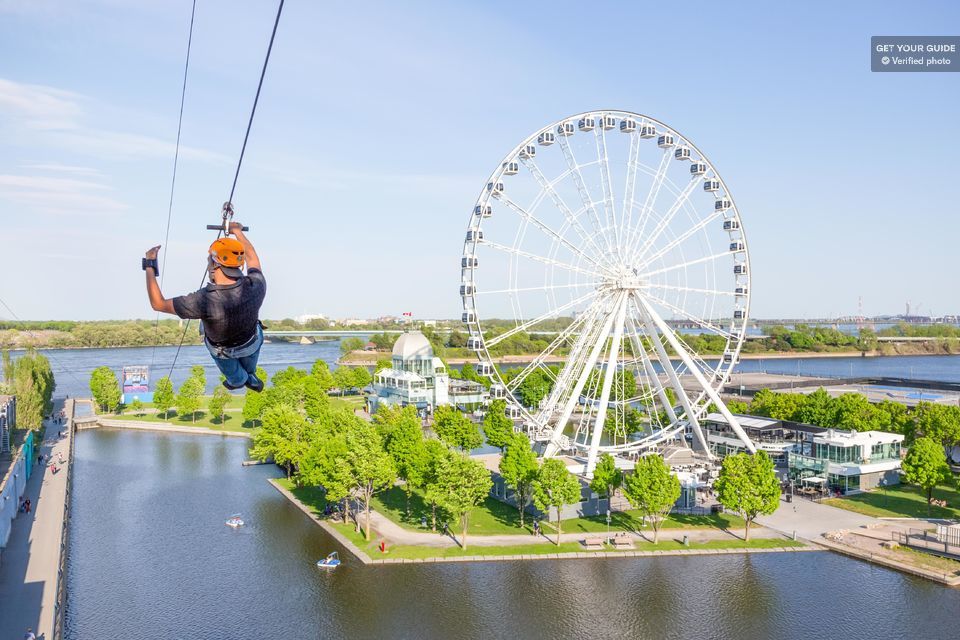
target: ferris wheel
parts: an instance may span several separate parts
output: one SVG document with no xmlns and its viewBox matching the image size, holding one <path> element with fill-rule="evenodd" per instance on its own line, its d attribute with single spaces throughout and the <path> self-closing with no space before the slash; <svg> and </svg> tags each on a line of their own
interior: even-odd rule
<svg viewBox="0 0 960 640">
<path fill-rule="evenodd" d="M 755 447 L 717 393 L 737 363 L 746 332 L 750 298 L 750 269 L 747 243 L 737 206 L 719 173 L 695 145 L 664 123 L 636 113 L 603 110 L 580 114 L 554 123 L 534 133 L 512 150 L 491 174 L 473 208 L 466 232 L 461 267 L 462 320 L 469 329 L 467 346 L 479 356 L 478 372 L 492 379 L 491 398 L 507 400 L 508 412 L 550 456 L 562 453 L 586 457 L 586 472 L 591 475 L 600 452 L 633 453 L 690 436 L 694 447 L 711 455 L 701 424 L 708 410 L 719 412 L 749 452 Z M 512 366 L 504 361 L 506 354 L 519 350 L 536 355 Z"/>
</svg>

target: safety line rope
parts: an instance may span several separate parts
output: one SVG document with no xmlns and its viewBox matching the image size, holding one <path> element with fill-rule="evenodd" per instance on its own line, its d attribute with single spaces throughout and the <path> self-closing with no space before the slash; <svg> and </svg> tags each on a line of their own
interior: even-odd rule
<svg viewBox="0 0 960 640">
<path fill-rule="evenodd" d="M 261 72 L 256 93 L 252 107 L 238 161 L 228 201 L 232 203 L 233 198 L 244 157 L 256 110 L 263 84 L 284 4 L 284 0 L 279 0 L 277 12 L 270 39 Z M 171 378 L 190 323 L 188 319 L 183 331 L 167 377 Z M 206 270 L 199 286 L 202 287 L 207 277 Z M 223 231 L 222 229 L 218 234 L 218 239 Z"/>
</svg>

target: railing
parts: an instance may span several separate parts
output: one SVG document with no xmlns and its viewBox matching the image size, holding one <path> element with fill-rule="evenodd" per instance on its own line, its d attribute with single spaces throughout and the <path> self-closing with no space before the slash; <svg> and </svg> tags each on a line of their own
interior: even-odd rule
<svg viewBox="0 0 960 640">
<path fill-rule="evenodd" d="M 925 550 L 938 554 L 946 554 L 952 556 L 960 556 L 960 542 L 952 536 L 947 539 L 942 539 L 935 531 L 911 528 L 906 531 L 895 531 L 891 533 L 891 539 L 901 545 Z"/>
<path fill-rule="evenodd" d="M 54 609 L 54 622 L 52 640 L 62 640 L 65 621 L 66 583 L 66 566 L 69 537 L 70 504 L 72 487 L 72 477 L 74 465 L 74 449 L 73 414 L 75 404 L 73 400 L 66 400 L 65 407 L 69 406 L 67 413 L 67 435 L 69 442 L 63 518 L 56 589 L 56 597 Z"/>
</svg>

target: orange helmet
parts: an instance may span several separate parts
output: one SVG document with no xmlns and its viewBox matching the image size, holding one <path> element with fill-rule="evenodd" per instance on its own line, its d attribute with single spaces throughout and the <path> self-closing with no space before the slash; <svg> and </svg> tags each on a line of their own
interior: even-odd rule
<svg viewBox="0 0 960 640">
<path fill-rule="evenodd" d="M 218 239 L 212 243 L 209 249 L 209 254 L 213 262 L 223 267 L 240 269 L 244 264 L 244 252 L 243 245 L 236 239 L 228 237 Z"/>
</svg>

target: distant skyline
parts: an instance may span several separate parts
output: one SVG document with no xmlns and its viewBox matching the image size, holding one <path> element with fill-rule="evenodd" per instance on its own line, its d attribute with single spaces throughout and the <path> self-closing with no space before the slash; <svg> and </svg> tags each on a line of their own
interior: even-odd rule
<svg viewBox="0 0 960 640">
<path fill-rule="evenodd" d="M 594 20 L 583 20 L 583 3 L 416 3 L 318 4 L 289 2 L 285 9 L 234 203 L 239 220 L 249 225 L 269 282 L 263 317 L 279 318 L 318 313 L 337 318 L 413 314 L 417 319 L 459 316 L 458 266 L 468 214 L 489 173 L 518 142 L 547 123 L 589 109 L 616 107 L 660 118 L 694 141 L 718 168 L 736 198 L 750 244 L 754 318 L 855 316 L 861 296 L 864 316 L 903 314 L 908 301 L 921 316 L 960 313 L 960 291 L 953 285 L 960 207 L 955 185 L 960 73 L 871 74 L 869 43 L 872 35 L 941 35 L 960 22 L 960 5 L 946 2 L 892 3 L 589 4 Z M 0 182 L 0 297 L 23 319 L 152 319 L 139 264 L 146 248 L 163 242 L 190 8 L 189 0 L 150 3 L 115 0 L 0 0 Z M 165 293 L 170 297 L 196 288 L 211 236 L 203 227 L 216 221 L 228 193 L 276 3 L 199 0 L 169 245 L 164 247 Z"/>
</svg>

